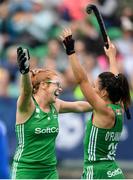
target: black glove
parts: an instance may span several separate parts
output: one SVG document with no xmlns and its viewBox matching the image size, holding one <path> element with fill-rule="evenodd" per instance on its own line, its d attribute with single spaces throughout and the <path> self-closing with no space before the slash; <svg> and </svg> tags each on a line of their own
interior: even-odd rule
<svg viewBox="0 0 133 180">
<path fill-rule="evenodd" d="M 74 46 L 75 41 L 76 40 L 72 39 L 72 35 L 68 36 L 63 40 L 64 47 L 65 45 L 66 53 L 67 55 L 71 55 L 71 54 L 75 53 Z"/>
<path fill-rule="evenodd" d="M 28 49 L 22 49 L 22 47 L 18 47 L 17 50 L 17 58 L 19 69 L 22 74 L 25 74 L 29 72 L 29 61 L 30 57 Z"/>
</svg>

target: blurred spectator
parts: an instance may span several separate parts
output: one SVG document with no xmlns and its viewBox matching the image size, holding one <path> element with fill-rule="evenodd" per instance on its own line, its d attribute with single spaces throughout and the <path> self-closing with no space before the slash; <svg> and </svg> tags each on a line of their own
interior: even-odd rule
<svg viewBox="0 0 133 180">
<path fill-rule="evenodd" d="M 87 54 L 84 60 L 84 61 L 83 65 L 88 75 L 90 80 L 92 80 L 93 83 L 94 81 L 98 75 L 99 74 L 103 71 L 100 69 L 100 66 L 98 66 L 98 62 L 96 57 L 92 54 Z"/>
<path fill-rule="evenodd" d="M 78 56 L 80 61 L 81 61 L 82 64 L 84 60 L 84 58 L 86 55 L 86 50 L 87 52 L 86 47 L 84 43 L 83 39 L 79 39 L 79 37 L 75 43 L 75 50 Z"/>
<path fill-rule="evenodd" d="M 102 54 L 103 55 L 98 56 L 97 59 L 99 68 L 103 70 L 101 71 L 107 71 L 109 68 L 108 60 L 106 56 Z M 124 60 L 122 54 L 121 53 L 117 51 L 117 57 L 116 55 L 117 61 L 117 66 L 119 70 L 119 72 L 124 73 L 125 71 L 124 72 L 123 61 Z"/>
<path fill-rule="evenodd" d="M 55 59 L 56 58 L 60 55 L 61 51 L 59 42 L 55 39 L 52 39 L 48 41 L 48 56 Z"/>
<path fill-rule="evenodd" d="M 9 154 L 8 150 L 8 146 L 6 134 L 7 132 L 6 133 L 6 128 L 2 121 L 0 119 L 0 179 L 9 179 L 10 177 L 9 169 L 9 165 L 8 152 Z"/>
<path fill-rule="evenodd" d="M 90 52 L 96 55 L 102 54 L 104 53 L 103 48 L 103 42 L 100 36 L 99 32 L 96 31 L 95 27 L 91 21 L 89 20 L 84 19 L 86 20 L 82 21 L 81 25 L 80 26 L 80 30 L 83 37 L 84 42 L 86 47 L 87 52 Z"/>
<path fill-rule="evenodd" d="M 17 46 L 11 46 L 7 49 L 6 54 L 6 58 L 3 62 L 3 68 L 4 66 L 7 70 L 8 68 L 8 70 L 10 74 L 10 78 L 11 82 L 15 83 L 17 80 L 18 68 L 16 58 L 16 50 Z"/>
<path fill-rule="evenodd" d="M 34 56 L 35 57 L 31 56 L 30 64 L 30 68 L 33 69 L 37 68 L 38 66 L 39 68 L 39 62 L 38 58 Z"/>
<path fill-rule="evenodd" d="M 0 97 L 6 97 L 4 98 L 8 97 L 6 98 L 13 97 L 17 97 L 19 92 L 18 83 L 19 83 L 19 79 L 17 79 L 16 85 L 15 83 L 11 83 L 10 78 L 10 74 L 8 70 L 9 69 L 3 68 L 1 66 L 0 71 L 0 85 L 1 83 L 0 90 Z"/>
<path fill-rule="evenodd" d="M 63 86 L 63 93 L 61 93 L 60 98 L 67 101 L 69 100 L 70 101 L 75 101 L 74 92 L 75 86 L 76 88 L 76 83 L 72 70 L 70 65 L 69 64 L 63 72 L 62 71 Z"/>
<path fill-rule="evenodd" d="M 60 6 L 60 11 L 62 19 L 67 20 L 65 21 L 79 20 L 83 20 L 85 17 L 85 7 L 87 6 L 88 2 L 88 0 L 78 0 L 78 2 L 77 4 L 77 0 L 73 0 L 69 1 L 67 0 L 63 0 L 61 5 Z"/>
<path fill-rule="evenodd" d="M 133 54 L 133 27 L 131 22 L 125 19 L 124 18 L 122 24 L 123 36 L 120 38 L 115 40 L 115 44 L 119 52 L 123 57 L 123 62 L 125 73 L 130 76 L 133 70 L 133 60 L 132 62 Z"/>
<path fill-rule="evenodd" d="M 8 16 L 9 10 L 9 0 L 1 0 L 0 3 L 0 19 L 2 23 Z"/>
<path fill-rule="evenodd" d="M 10 77 L 8 70 L 3 68 L 0 68 L 0 96 L 4 97 L 8 97 L 9 95 L 9 91 L 8 93 L 9 88 L 8 90 L 9 87 Z"/>
<path fill-rule="evenodd" d="M 12 0 L 10 3 L 10 10 L 11 14 L 15 14 L 14 13 L 19 11 L 23 11 L 27 12 L 32 10 L 32 5 L 31 0 L 27 1 L 28 0 Z"/>
<path fill-rule="evenodd" d="M 127 17 L 125 18 L 129 19 L 129 22 L 130 20 L 133 24 L 133 14 L 132 7 L 128 6 L 124 7 L 122 11 L 120 19 L 121 18 L 122 20 L 122 17 Z"/>
<path fill-rule="evenodd" d="M 56 8 L 61 4 L 62 0 L 45 0 L 45 4 L 47 7 L 48 8 Z"/>
<path fill-rule="evenodd" d="M 50 57 L 46 57 L 45 60 L 44 64 L 44 68 L 46 68 L 56 70 L 56 63 L 55 59 L 54 59 Z"/>
<path fill-rule="evenodd" d="M 48 40 L 50 34 L 49 34 L 53 26 L 56 24 L 57 20 L 57 13 L 53 11 L 50 9 L 45 8 L 45 1 L 41 0 L 31 0 L 32 4 L 32 11 L 28 12 L 20 12 L 20 11 L 15 14 L 13 18 L 15 29 L 16 27 L 16 31 L 20 34 L 20 36 L 17 41 L 20 41 L 20 38 L 23 39 L 23 43 L 26 43 L 32 46 L 35 46 L 45 42 Z"/>
<path fill-rule="evenodd" d="M 9 36 L 8 32 L 9 34 L 9 28 L 8 30 L 9 24 L 9 20 L 8 22 L 9 14 L 9 0 L 1 0 L 0 3 L 0 35 L 1 43 L 0 41 L 1 45 L 1 50 L 3 49 L 5 45 L 9 40 Z"/>
<path fill-rule="evenodd" d="M 118 14 L 117 16 L 118 5 L 118 1 L 116 0 L 92 0 L 92 3 L 95 3 L 97 6 L 102 16 L 107 28 L 111 27 L 118 26 L 119 28 L 120 24 L 120 20 Z"/>
<path fill-rule="evenodd" d="M 48 41 L 48 52 L 47 57 L 53 60 L 52 62 L 51 60 L 51 64 L 53 61 L 53 64 L 56 68 L 56 70 L 61 71 L 61 72 L 65 70 L 66 69 L 68 65 L 68 61 L 66 56 L 64 52 L 63 52 L 60 44 L 58 40 L 56 39 L 52 39 Z M 45 60 L 44 61 L 45 63 Z"/>
</svg>

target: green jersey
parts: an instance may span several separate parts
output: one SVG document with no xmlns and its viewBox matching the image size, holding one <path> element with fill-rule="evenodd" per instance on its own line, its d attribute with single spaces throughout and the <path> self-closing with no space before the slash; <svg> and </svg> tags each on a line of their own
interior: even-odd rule
<svg viewBox="0 0 133 180">
<path fill-rule="evenodd" d="M 36 106 L 34 111 L 30 118 L 24 123 L 22 124 L 16 125 L 16 131 L 18 143 L 18 146 L 14 157 L 13 168 L 12 177 L 16 177 L 16 172 L 20 173 L 19 172 L 20 169 L 20 172 L 23 168 L 25 170 L 32 169 L 36 169 L 36 171 L 42 169 L 45 171 L 56 169 L 56 165 L 55 146 L 55 140 L 57 135 L 59 131 L 58 120 L 58 114 L 53 104 L 50 104 L 50 112 L 47 113 L 41 110 L 37 103 L 35 101 L 35 106 Z"/>
<path fill-rule="evenodd" d="M 111 104 L 107 106 L 109 106 L 112 108 L 115 113 L 115 125 L 111 129 L 107 129 L 99 128 L 95 127 L 92 122 L 92 119 L 87 122 L 87 126 L 86 131 L 84 142 L 84 166 L 94 162 L 105 161 L 114 161 L 115 159 L 116 151 L 118 142 L 119 142 L 123 124 L 122 119 L 122 109 L 120 105 L 117 105 Z"/>
<path fill-rule="evenodd" d="M 120 105 L 117 105 L 112 104 L 108 105 L 112 108 L 115 114 L 115 122 L 114 126 L 110 129 L 98 128 L 92 124 L 92 118 L 87 123 L 86 133 L 84 141 L 84 167 L 82 177 L 82 179 L 124 179 L 124 176 L 122 171 L 119 167 L 115 161 L 115 158 L 117 146 L 118 142 L 119 142 L 123 124 L 122 119 L 122 109 Z"/>
</svg>

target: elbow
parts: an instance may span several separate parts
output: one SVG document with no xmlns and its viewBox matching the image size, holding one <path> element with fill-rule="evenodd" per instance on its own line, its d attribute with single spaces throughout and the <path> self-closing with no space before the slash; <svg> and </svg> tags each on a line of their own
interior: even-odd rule
<svg viewBox="0 0 133 180">
<path fill-rule="evenodd" d="M 79 84 L 80 85 L 82 81 L 81 79 L 76 79 L 76 84 Z"/>
<path fill-rule="evenodd" d="M 88 81 L 87 76 L 83 76 L 85 77 L 81 77 L 76 80 L 77 84 L 82 85 L 83 83 Z"/>
</svg>

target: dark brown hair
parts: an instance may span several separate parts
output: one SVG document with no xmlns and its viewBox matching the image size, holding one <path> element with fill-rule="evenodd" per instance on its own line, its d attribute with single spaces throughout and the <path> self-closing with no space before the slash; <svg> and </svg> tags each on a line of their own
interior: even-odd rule
<svg viewBox="0 0 133 180">
<path fill-rule="evenodd" d="M 116 103 L 120 101 L 121 102 L 123 103 L 125 110 L 128 108 L 131 103 L 130 91 L 128 81 L 126 77 L 122 74 L 114 75 L 113 73 L 109 72 L 104 72 L 102 73 L 98 76 L 100 80 L 100 89 L 106 89 L 108 93 L 109 97 L 109 99 L 113 102 L 111 103 Z"/>
</svg>

